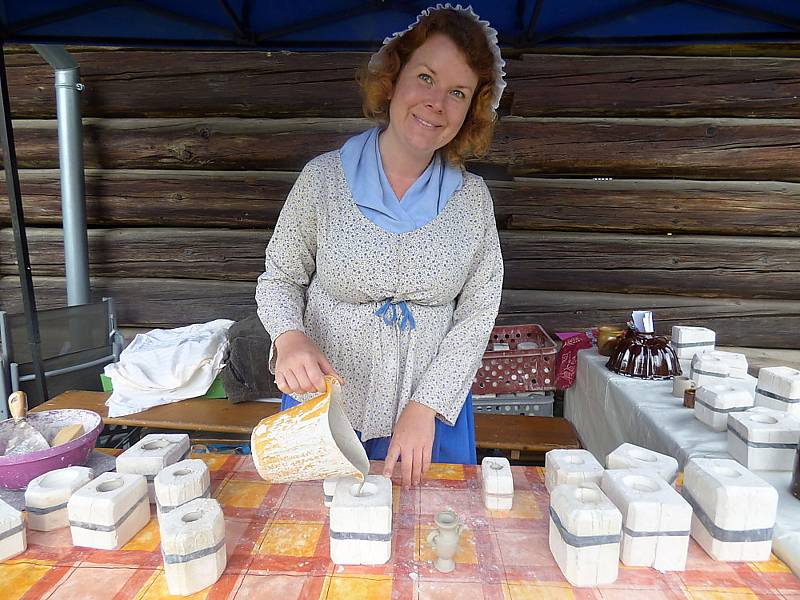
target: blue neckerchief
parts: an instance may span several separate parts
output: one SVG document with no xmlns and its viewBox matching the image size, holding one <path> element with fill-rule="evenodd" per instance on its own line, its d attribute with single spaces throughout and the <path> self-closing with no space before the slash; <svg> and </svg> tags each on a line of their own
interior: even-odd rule
<svg viewBox="0 0 800 600">
<path fill-rule="evenodd" d="M 435 218 L 445 207 L 449 199 L 463 184 L 463 175 L 460 169 L 446 164 L 439 152 L 435 153 L 431 162 L 425 170 L 405 193 L 401 201 L 397 198 L 386 177 L 381 160 L 378 139 L 381 130 L 376 127 L 350 138 L 340 150 L 340 154 L 345 176 L 355 203 L 364 216 L 384 230 L 395 233 L 406 233 L 422 227 Z"/>
</svg>

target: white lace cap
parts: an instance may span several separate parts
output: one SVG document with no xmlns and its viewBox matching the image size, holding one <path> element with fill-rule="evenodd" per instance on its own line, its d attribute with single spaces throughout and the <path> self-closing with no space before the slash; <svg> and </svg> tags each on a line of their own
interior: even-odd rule
<svg viewBox="0 0 800 600">
<path fill-rule="evenodd" d="M 506 74 L 504 70 L 505 62 L 501 56 L 496 30 L 490 26 L 489 22 L 481 19 L 473 10 L 471 6 L 463 7 L 459 4 L 453 5 L 446 3 L 424 9 L 407 29 L 395 33 L 384 39 L 382 48 L 375 53 L 371 58 L 368 65 L 370 71 L 376 71 L 383 58 L 387 45 L 395 39 L 401 37 L 418 25 L 423 17 L 427 17 L 433 12 L 446 9 L 458 11 L 470 17 L 481 26 L 485 33 L 489 48 L 494 58 L 494 68 L 497 75 L 494 85 L 492 100 L 492 107 L 495 112 L 498 108 L 503 91 L 506 86 L 504 78 Z"/>
</svg>

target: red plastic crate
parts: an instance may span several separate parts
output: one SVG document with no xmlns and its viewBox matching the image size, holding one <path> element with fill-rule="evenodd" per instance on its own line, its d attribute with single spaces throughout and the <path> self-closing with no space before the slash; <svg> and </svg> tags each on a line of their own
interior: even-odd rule
<svg viewBox="0 0 800 600">
<path fill-rule="evenodd" d="M 556 344 L 539 324 L 523 324 L 519 325 L 494 326 L 488 345 L 470 391 L 475 395 L 520 393 L 551 390 L 555 390 L 555 362 L 557 351 Z M 500 344 L 508 345 L 508 349 L 495 349 Z"/>
</svg>

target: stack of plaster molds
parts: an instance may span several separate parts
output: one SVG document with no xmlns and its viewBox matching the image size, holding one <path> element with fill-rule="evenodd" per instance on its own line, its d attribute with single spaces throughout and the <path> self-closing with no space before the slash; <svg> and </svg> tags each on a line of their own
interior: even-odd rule
<svg viewBox="0 0 800 600">
<path fill-rule="evenodd" d="M 756 407 L 744 412 L 732 413 L 728 420 L 728 452 L 741 464 L 752 470 L 783 470 L 792 471 L 797 447 L 800 440 L 800 420 L 786 412 L 763 407 Z"/>
<path fill-rule="evenodd" d="M 604 470 L 602 466 L 588 450 L 562 449 L 548 451 L 545 456 L 545 486 L 551 494 L 558 485 L 569 484 L 576 485 L 584 483 L 600 483 Z"/>
<path fill-rule="evenodd" d="M 67 513 L 67 503 L 74 492 L 90 482 L 93 478 L 93 472 L 91 468 L 80 466 L 73 466 L 50 471 L 35 478 L 29 482 L 25 492 L 25 509 L 28 515 L 28 527 L 34 530 L 49 531 L 69 526 L 69 521 Z"/>
<path fill-rule="evenodd" d="M 757 379 L 748 374 L 748 364 L 744 354 L 715 350 L 696 353 L 691 361 L 690 375 L 699 388 L 710 385 L 725 384 L 742 388 L 754 395 Z"/>
<path fill-rule="evenodd" d="M 111 550 L 118 549 L 126 543 L 149 522 L 150 514 L 147 491 L 147 483 L 144 475 L 108 472 L 102 475 L 75 491 L 68 501 L 67 508 L 72 537 L 74 545 Z"/>
<path fill-rule="evenodd" d="M 800 371 L 785 366 L 783 367 L 760 368 L 756 393 L 756 404 L 762 406 L 788 412 L 800 418 Z"/>
<path fill-rule="evenodd" d="M 623 563 L 630 566 L 649 566 L 661 571 L 681 571 L 685 569 L 688 551 L 692 509 L 686 500 L 662 478 L 649 469 L 607 470 L 603 475 L 602 490 L 621 512 L 623 517 L 621 548 L 621 558 Z"/>
<path fill-rule="evenodd" d="M 490 510 L 511 510 L 513 505 L 514 487 L 512 471 L 508 459 L 500 457 L 485 457 L 481 462 L 482 494 L 485 507 Z"/>
<path fill-rule="evenodd" d="M 721 383 L 698 388 L 695 397 L 694 413 L 696 418 L 711 428 L 717 431 L 725 431 L 728 426 L 728 418 L 730 414 L 737 412 L 744 412 L 753 406 L 754 400 L 752 395 L 746 390 L 740 387 L 732 386 L 727 383 Z"/>
<path fill-rule="evenodd" d="M 673 326 L 670 344 L 675 351 L 678 358 L 683 360 L 692 359 L 696 353 L 715 349 L 715 332 L 710 329 L 702 327 L 684 326 Z"/>
<path fill-rule="evenodd" d="M 337 484 L 330 510 L 330 549 L 331 559 L 334 563 L 342 565 L 378 565 L 386 563 L 391 558 L 392 524 L 392 489 L 391 480 L 385 477 L 376 475 L 368 475 L 363 485 L 359 482 L 354 483 L 343 477 Z"/>
<path fill-rule="evenodd" d="M 27 547 L 26 532 L 24 523 L 22 513 L 9 505 L 4 501 L 0 499 L 0 561 L 4 561 L 25 551 Z"/>
<path fill-rule="evenodd" d="M 169 593 L 175 595 L 190 595 L 211 585 L 219 579 L 227 564 L 224 515 L 219 504 L 215 499 L 197 498 L 179 506 L 159 517 L 162 553 Z"/>
<path fill-rule="evenodd" d="M 719 561 L 767 561 L 770 556 L 778 499 L 777 490 L 732 459 L 695 458 L 689 460 L 684 469 L 683 495 L 692 506 L 694 513 L 692 518 L 691 535 L 710 556 Z"/>
<path fill-rule="evenodd" d="M 628 443 L 623 443 L 608 455 L 606 459 L 606 468 L 611 469 L 621 469 L 644 468 L 652 470 L 667 482 L 672 483 L 676 478 L 679 468 L 678 461 L 673 457 Z"/>
<path fill-rule="evenodd" d="M 156 502 L 154 486 L 153 482 L 155 477 L 163 468 L 186 458 L 190 449 L 190 443 L 189 436 L 185 434 L 150 434 L 145 436 L 137 443 L 116 458 L 116 469 L 118 473 L 140 474 L 146 477 L 147 481 L 149 500 L 152 504 Z"/>
<path fill-rule="evenodd" d="M 161 470 L 154 478 L 157 512 L 159 517 L 164 513 L 169 512 L 179 506 L 197 498 L 208 498 L 211 494 L 209 469 L 203 461 L 198 459 L 186 459 L 168 466 Z"/>
<path fill-rule="evenodd" d="M 560 569 L 570 584 L 579 587 L 594 586 L 612 583 L 618 576 L 622 515 L 595 483 L 586 483 L 579 485 L 562 484 L 554 487 L 550 498 L 549 547 Z"/>
</svg>

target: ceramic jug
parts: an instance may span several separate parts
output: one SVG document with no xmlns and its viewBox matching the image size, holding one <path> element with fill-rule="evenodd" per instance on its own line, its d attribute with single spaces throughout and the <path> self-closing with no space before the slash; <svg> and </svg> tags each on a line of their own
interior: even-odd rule
<svg viewBox="0 0 800 600">
<path fill-rule="evenodd" d="M 308 401 L 264 419 L 254 428 L 251 438 L 252 456 L 259 475 L 267 481 L 279 483 L 322 479 L 333 476 L 352 476 L 363 481 L 369 470 L 369 461 L 362 445 L 348 419 L 341 404 L 341 386 L 334 377 L 325 376 L 326 391 Z"/>
<path fill-rule="evenodd" d="M 455 562 L 453 558 L 457 551 L 458 547 L 459 539 L 463 526 L 458 517 L 453 511 L 447 510 L 438 513 L 434 519 L 437 529 L 431 532 L 428 536 L 427 540 L 436 553 L 437 557 L 434 562 L 435 567 L 440 571 L 445 573 L 453 571 L 455 567 Z"/>
</svg>

